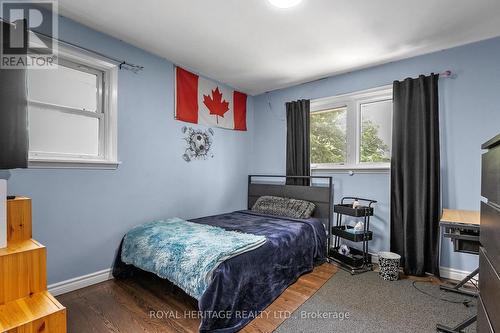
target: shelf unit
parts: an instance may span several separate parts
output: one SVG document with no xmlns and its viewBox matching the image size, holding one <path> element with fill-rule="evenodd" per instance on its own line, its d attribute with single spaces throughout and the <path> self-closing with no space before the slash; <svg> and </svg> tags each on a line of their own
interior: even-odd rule
<svg viewBox="0 0 500 333">
<path fill-rule="evenodd" d="M 32 239 L 31 202 L 29 198 L 18 197 L 7 201 L 7 247 L 0 249 L 0 332 L 15 333 L 61 333 L 66 332 L 66 310 L 47 290 L 46 267 L 46 247 Z"/>
<path fill-rule="evenodd" d="M 340 204 L 334 205 L 334 213 L 337 214 L 336 225 L 330 228 L 331 236 L 335 236 L 333 247 L 329 247 L 328 255 L 330 260 L 336 263 L 342 268 L 352 274 L 362 273 L 372 269 L 371 256 L 368 251 L 369 247 L 369 241 L 373 239 L 373 233 L 370 229 L 370 218 L 374 213 L 374 208 L 371 206 L 376 203 L 376 200 L 367 199 L 355 197 L 343 197 Z M 344 224 L 343 215 L 363 219 L 364 226 L 364 230 L 360 232 L 354 232 L 352 227 Z M 344 255 L 338 251 L 341 245 L 342 238 L 351 242 L 358 242 L 362 243 L 362 251 L 349 246 L 349 255 Z M 353 201 L 366 202 L 366 205 L 359 205 L 353 209 Z"/>
</svg>

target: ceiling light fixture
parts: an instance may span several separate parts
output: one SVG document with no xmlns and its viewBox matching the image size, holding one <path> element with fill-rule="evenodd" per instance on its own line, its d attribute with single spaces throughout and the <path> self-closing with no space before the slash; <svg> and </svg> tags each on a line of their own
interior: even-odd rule
<svg viewBox="0 0 500 333">
<path fill-rule="evenodd" d="M 267 0 L 274 6 L 280 8 L 290 8 L 295 6 L 299 4 L 302 0 Z"/>
</svg>

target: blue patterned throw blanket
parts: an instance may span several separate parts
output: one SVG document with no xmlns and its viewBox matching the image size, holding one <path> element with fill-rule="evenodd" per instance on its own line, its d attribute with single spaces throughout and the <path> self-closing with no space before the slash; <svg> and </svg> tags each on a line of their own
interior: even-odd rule
<svg viewBox="0 0 500 333">
<path fill-rule="evenodd" d="M 234 231 L 228 231 L 219 227 L 185 221 L 179 218 L 172 218 L 151 222 L 135 227 L 127 233 L 123 241 L 121 258 L 124 263 L 133 265 L 143 270 L 151 272 L 174 283 L 190 295 L 199 300 L 211 282 L 212 274 L 219 265 L 226 260 L 257 248 L 266 243 L 266 237 Z"/>
</svg>

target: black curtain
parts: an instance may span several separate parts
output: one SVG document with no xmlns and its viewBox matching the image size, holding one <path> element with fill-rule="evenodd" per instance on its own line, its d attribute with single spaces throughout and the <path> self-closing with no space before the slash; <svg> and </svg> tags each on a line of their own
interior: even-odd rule
<svg viewBox="0 0 500 333">
<path fill-rule="evenodd" d="M 438 97 L 438 75 L 432 74 L 414 79 L 409 78 L 401 82 L 395 81 L 393 87 L 393 97 L 394 105 L 391 174 L 391 251 L 401 255 L 405 274 L 420 276 L 429 273 L 439 276 L 439 250 L 440 186 L 440 159 Z"/>
<path fill-rule="evenodd" d="M 310 100 L 297 100 L 299 101 L 286 102 L 287 132 L 286 167 L 286 176 L 310 176 Z M 286 183 L 293 185 L 304 185 L 306 186 L 310 184 L 310 179 L 299 179 L 287 178 Z"/>
<path fill-rule="evenodd" d="M 26 85 L 26 69 L 10 69 L 0 68 L 0 169 L 27 168 L 28 158 L 27 94 Z M 7 23 L 2 23 L 2 32 L 0 35 L 4 44 L 8 41 L 4 37 L 4 31 L 10 27 Z"/>
</svg>

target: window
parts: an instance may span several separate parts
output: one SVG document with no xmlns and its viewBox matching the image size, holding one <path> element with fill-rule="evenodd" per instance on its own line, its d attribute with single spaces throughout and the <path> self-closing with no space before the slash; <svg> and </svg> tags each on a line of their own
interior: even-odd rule
<svg viewBox="0 0 500 333">
<path fill-rule="evenodd" d="M 359 163 L 390 163 L 390 156 L 392 116 L 392 100 L 383 100 L 360 104 L 360 130 Z"/>
<path fill-rule="evenodd" d="M 328 163 L 339 164 L 347 164 L 347 147 L 346 124 L 346 117 L 347 107 L 339 107 L 311 113 L 310 129 L 311 147 L 311 163 L 316 164 L 324 164 Z"/>
<path fill-rule="evenodd" d="M 386 169 L 390 167 L 392 130 L 392 87 L 382 87 L 361 92 L 320 99 L 311 101 L 311 130 L 310 134 L 311 142 L 311 168 L 316 169 Z"/>
<path fill-rule="evenodd" d="M 116 151 L 116 85 L 117 70 L 116 66 L 92 55 L 63 45 L 59 45 L 58 61 L 59 65 L 57 69 L 33 69 L 28 71 L 29 154 L 29 166 L 34 167 L 41 167 L 114 168 L 118 165 Z"/>
</svg>

